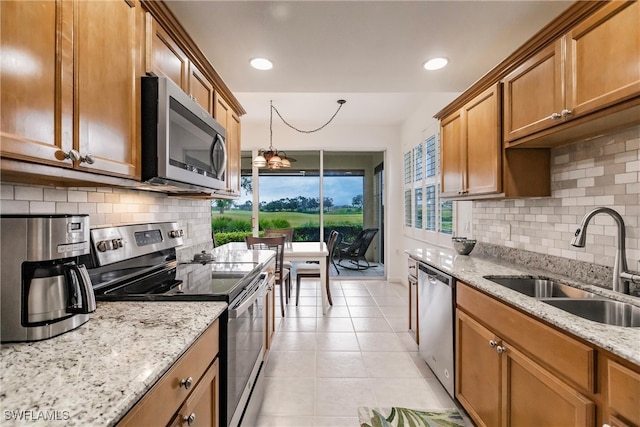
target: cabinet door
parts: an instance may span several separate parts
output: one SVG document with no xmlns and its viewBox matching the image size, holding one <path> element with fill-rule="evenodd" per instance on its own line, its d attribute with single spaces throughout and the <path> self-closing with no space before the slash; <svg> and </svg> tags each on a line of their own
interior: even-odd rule
<svg viewBox="0 0 640 427">
<path fill-rule="evenodd" d="M 460 195 L 463 188 L 465 171 L 463 166 L 466 159 L 465 158 L 464 148 L 466 143 L 463 139 L 465 137 L 462 111 L 457 112 L 442 120 L 441 125 L 441 195 L 444 197 Z"/>
<path fill-rule="evenodd" d="M 212 84 L 193 63 L 189 63 L 189 87 L 188 92 L 195 100 L 198 104 L 213 116 L 214 111 L 213 107 L 214 93 L 213 85 Z"/>
<path fill-rule="evenodd" d="M 418 319 L 419 307 L 417 279 L 411 276 L 408 277 L 409 287 L 409 328 L 410 333 L 412 333 L 417 344 L 419 344 L 419 324 Z"/>
<path fill-rule="evenodd" d="M 498 338 L 490 331 L 460 310 L 456 310 L 456 395 L 476 424 L 480 426 L 492 427 L 501 425 L 501 414 L 502 410 L 501 397 L 501 369 L 500 354 L 490 345 L 490 341 L 498 342 Z"/>
<path fill-rule="evenodd" d="M 567 99 L 567 108 L 572 111 L 572 116 L 579 116 L 640 94 L 640 2 L 611 2 L 578 25 L 566 35 L 567 61 L 566 65 Z"/>
<path fill-rule="evenodd" d="M 502 145 L 500 129 L 500 86 L 496 85 L 486 91 L 467 104 L 464 108 L 467 169 L 465 190 L 471 195 L 476 194 L 486 194 L 497 193 L 501 191 L 502 178 L 501 173 Z"/>
<path fill-rule="evenodd" d="M 185 403 L 181 406 L 176 415 L 169 425 L 173 427 L 181 427 L 185 425 L 192 427 L 215 427 L 219 426 L 219 364 L 217 358 L 205 373 L 196 386 Z"/>
<path fill-rule="evenodd" d="M 640 426 L 640 373 L 634 371 L 608 359 L 607 368 L 607 373 L 608 381 L 607 388 L 608 390 L 607 395 L 608 405 L 612 412 L 634 424 Z"/>
<path fill-rule="evenodd" d="M 504 110 L 503 114 L 504 140 L 511 141 L 563 122 L 561 112 L 564 108 L 564 99 L 563 95 L 564 85 L 564 75 L 562 71 L 562 41 L 560 40 L 547 47 L 517 68 L 504 79 Z"/>
<path fill-rule="evenodd" d="M 240 149 L 241 145 L 240 138 L 240 120 L 238 115 L 232 110 L 227 101 L 222 98 L 217 92 L 215 95 L 215 119 L 226 129 L 227 166 L 226 173 L 227 189 L 230 193 L 239 195 L 240 183 L 240 168 L 241 154 Z"/>
<path fill-rule="evenodd" d="M 73 4 L 69 1 L 0 1 L 0 43 L 2 54 L 0 81 L 1 116 L 0 137 L 1 156 L 71 167 L 73 162 L 62 157 L 60 151 L 68 152 L 73 146 Z"/>
<path fill-rule="evenodd" d="M 149 13 L 147 13 L 146 32 L 146 72 L 159 76 L 163 76 L 167 77 L 188 93 L 189 88 L 188 81 L 188 70 L 189 62 L 187 56 L 183 51 L 171 37 L 158 23 Z"/>
<path fill-rule="evenodd" d="M 136 14 L 141 10 L 136 0 L 109 0 L 105 1 L 80 1 L 75 3 L 76 13 L 76 29 L 74 33 L 75 55 L 75 112 L 76 120 L 75 145 L 82 156 L 91 155 L 95 159 L 95 164 L 79 163 L 82 169 L 103 173 L 135 178 L 137 173 L 138 153 L 137 127 L 139 112 L 137 100 L 138 83 L 136 62 L 137 54 Z"/>
<path fill-rule="evenodd" d="M 503 407 L 502 426 L 573 426 L 578 427 L 593 426 L 595 422 L 595 404 L 584 396 L 549 373 L 523 354 L 506 344 L 501 345 L 506 349 L 502 353 L 502 395 Z"/>
</svg>

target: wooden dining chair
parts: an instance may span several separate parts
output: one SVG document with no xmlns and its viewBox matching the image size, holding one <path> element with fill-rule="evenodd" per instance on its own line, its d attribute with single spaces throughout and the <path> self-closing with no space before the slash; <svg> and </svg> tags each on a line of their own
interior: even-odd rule
<svg viewBox="0 0 640 427">
<path fill-rule="evenodd" d="M 318 264 L 303 264 L 296 267 L 296 305 L 298 307 L 300 291 L 300 283 L 302 278 L 321 278 L 320 267 Z M 336 248 L 341 236 L 339 232 L 332 230 L 330 234 L 328 244 L 327 243 L 328 254 L 326 264 L 326 276 L 327 280 L 326 287 L 329 305 L 333 305 L 330 288 L 330 282 L 329 277 L 331 262 L 335 248 Z"/>
<path fill-rule="evenodd" d="M 248 249 L 268 249 L 276 252 L 276 267 L 275 265 L 276 285 L 280 285 L 280 291 L 281 311 L 282 317 L 285 317 L 285 293 L 286 295 L 288 304 L 288 298 L 287 283 L 289 290 L 291 286 L 290 275 L 290 270 L 283 267 L 284 252 L 285 240 L 285 236 L 269 237 L 258 237 L 246 236 L 245 241 Z"/>
<path fill-rule="evenodd" d="M 264 229 L 264 237 L 270 237 L 285 236 L 285 244 L 291 245 L 293 238 L 294 230 L 292 227 L 288 229 Z M 293 267 L 291 261 L 285 260 L 283 262 L 283 268 L 288 269 L 291 271 Z M 289 285 L 286 293 L 287 305 L 289 300 L 291 291 L 291 285 L 289 280 Z"/>
</svg>

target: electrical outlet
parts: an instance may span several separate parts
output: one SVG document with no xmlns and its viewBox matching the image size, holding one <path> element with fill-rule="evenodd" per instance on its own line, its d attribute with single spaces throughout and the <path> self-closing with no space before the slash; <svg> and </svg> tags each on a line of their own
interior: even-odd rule
<svg viewBox="0 0 640 427">
<path fill-rule="evenodd" d="M 502 239 L 506 241 L 512 240 L 511 239 L 511 226 L 510 224 L 506 224 L 504 225 L 503 226 L 502 235 Z"/>
</svg>

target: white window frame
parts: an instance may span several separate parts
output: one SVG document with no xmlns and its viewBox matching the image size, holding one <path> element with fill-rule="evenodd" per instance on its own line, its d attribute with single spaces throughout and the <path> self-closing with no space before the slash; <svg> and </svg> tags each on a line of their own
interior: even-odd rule
<svg viewBox="0 0 640 427">
<path fill-rule="evenodd" d="M 411 159 L 409 163 L 411 170 L 409 172 L 411 178 L 409 184 L 403 177 L 403 200 L 407 191 L 410 191 L 411 197 L 411 203 L 410 224 L 404 223 L 404 231 L 406 236 L 422 241 L 442 246 L 451 246 L 451 237 L 455 234 L 456 208 L 456 203 L 452 203 L 452 225 L 453 233 L 449 234 L 440 232 L 441 226 L 441 210 L 440 187 L 441 178 L 440 169 L 440 137 L 439 133 L 430 135 L 418 144 L 407 150 L 403 155 L 403 176 L 406 177 L 407 173 L 406 165 L 404 159 L 408 153 Z M 431 186 L 435 186 L 435 230 L 426 230 L 427 222 L 427 188 Z M 431 177 L 427 177 L 427 164 L 426 160 L 427 150 L 427 143 L 435 137 L 435 174 Z M 422 146 L 422 179 L 415 180 L 415 170 L 416 160 L 414 156 L 417 146 Z M 422 190 L 422 223 L 419 228 L 416 223 L 416 211 L 415 198 L 416 190 Z M 406 203 L 403 202 L 405 218 L 408 213 L 406 210 Z"/>
</svg>

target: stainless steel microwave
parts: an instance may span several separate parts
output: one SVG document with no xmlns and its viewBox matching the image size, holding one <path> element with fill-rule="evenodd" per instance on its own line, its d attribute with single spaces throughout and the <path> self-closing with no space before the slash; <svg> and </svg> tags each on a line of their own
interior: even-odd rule
<svg viewBox="0 0 640 427">
<path fill-rule="evenodd" d="M 141 90 L 141 138 L 142 142 L 141 171 L 143 181 L 156 186 L 163 186 L 184 191 L 207 191 L 224 189 L 226 185 L 225 181 L 227 158 L 227 152 L 225 144 L 225 130 L 212 116 L 178 86 L 166 77 L 142 77 Z"/>
</svg>

